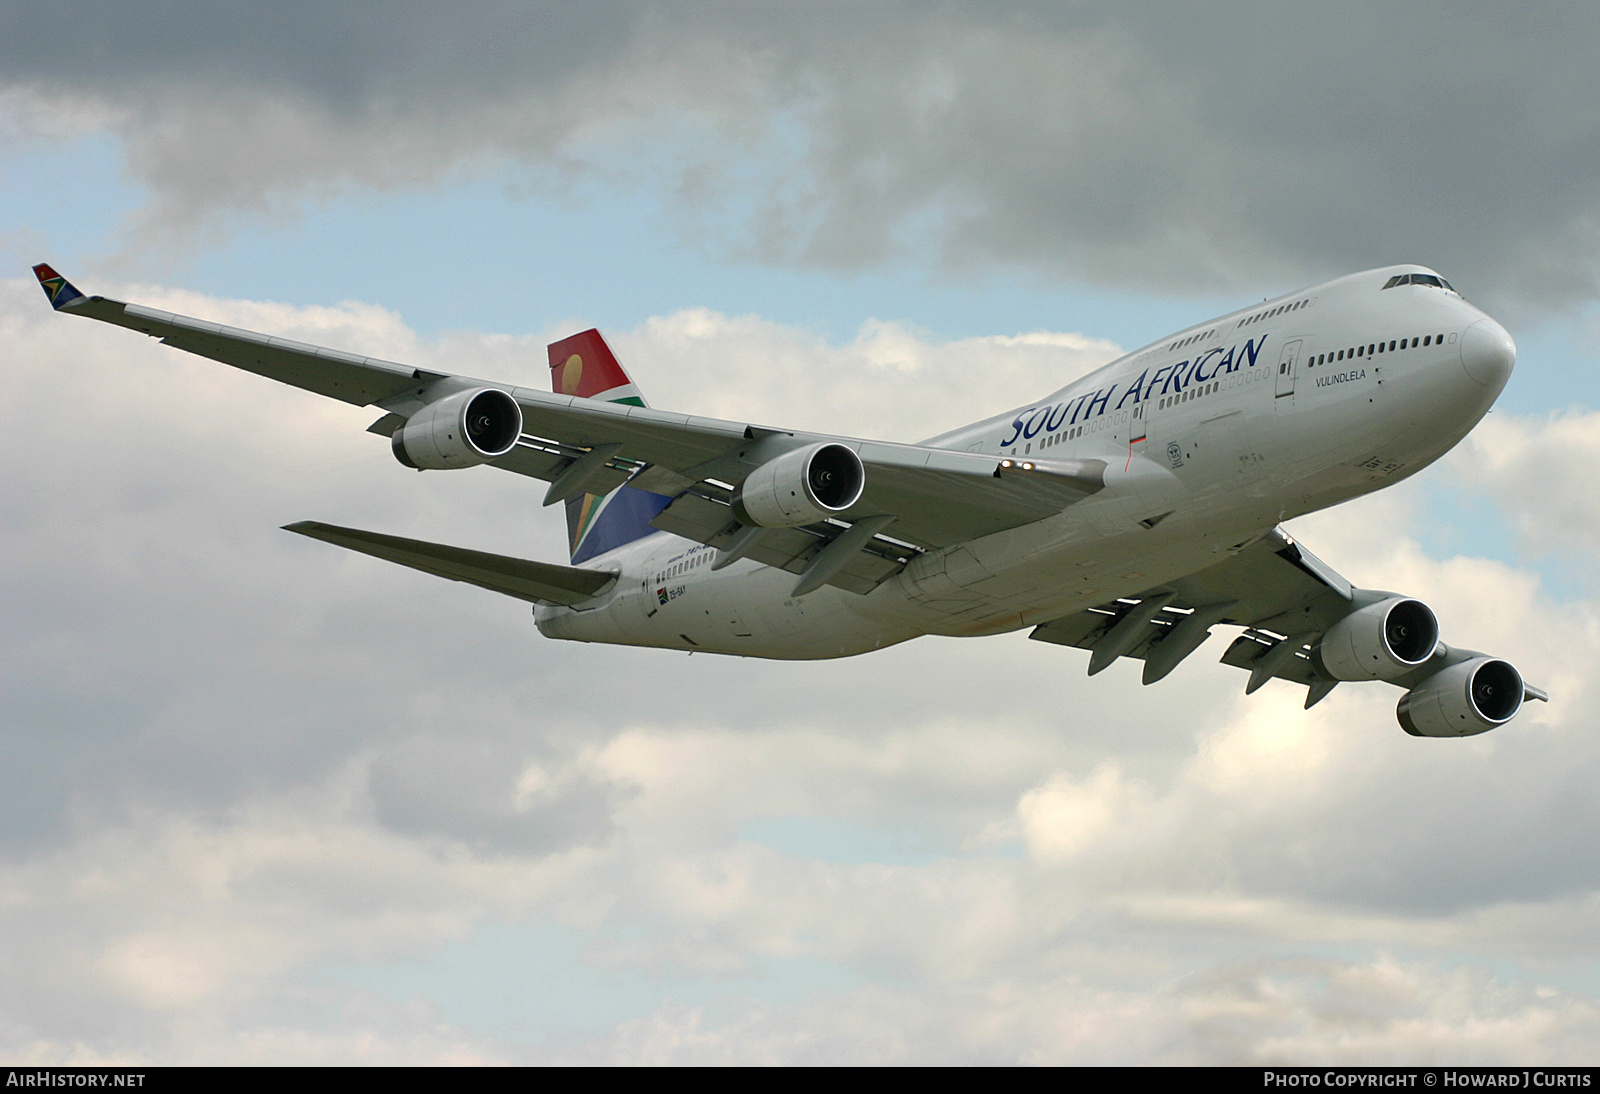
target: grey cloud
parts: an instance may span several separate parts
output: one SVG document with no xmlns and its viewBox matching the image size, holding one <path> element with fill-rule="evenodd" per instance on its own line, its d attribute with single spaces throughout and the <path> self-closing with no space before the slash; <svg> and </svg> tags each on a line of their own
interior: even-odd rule
<svg viewBox="0 0 1600 1094">
<path fill-rule="evenodd" d="M 728 5 L 499 5 L 274 8 L 270 16 L 212 6 L 85 4 L 68 10 L 13 6 L 0 39 L 0 71 L 7 85 L 50 103 L 93 101 L 119 115 L 133 173 L 154 188 L 153 222 L 168 230 L 229 209 L 280 209 L 345 186 L 419 185 L 508 156 L 553 187 L 590 172 L 663 187 L 687 236 L 738 260 L 854 268 L 908 255 L 957 271 L 997 263 L 1063 276 L 1178 290 L 1273 285 L 1404 259 L 1436 264 L 1471 294 L 1552 306 L 1593 297 L 1600 200 L 1600 125 L 1589 108 L 1600 92 L 1588 54 L 1600 17 L 1579 4 L 1521 12 L 1494 6 L 1325 7 L 1291 12 L 1268 5 L 1013 5 L 976 15 L 954 7 L 797 5 L 759 11 Z M 683 139 L 709 120 L 715 139 Z"/>
<path fill-rule="evenodd" d="M 1167 5 L 1118 5 L 1115 9 L 1077 6 L 1003 19 L 942 17 L 911 21 L 897 50 L 885 36 L 805 58 L 826 70 L 815 166 L 827 215 L 813 243 L 837 261 L 847 238 L 881 239 L 905 217 L 950 199 L 946 261 L 1013 261 L 1130 284 L 1215 285 L 1320 274 L 1402 259 L 1454 268 L 1471 291 L 1515 291 L 1548 299 L 1590 294 L 1596 189 L 1586 181 L 1600 147 L 1587 103 L 1595 100 L 1595 74 L 1572 43 L 1594 40 L 1595 16 L 1585 8 L 1546 9 L 1533 21 L 1508 12 L 1423 6 L 1381 12 L 1355 5 L 1292 13 L 1261 4 L 1219 10 Z"/>
<path fill-rule="evenodd" d="M 458 727 L 442 727 L 430 734 L 387 743 L 374 760 L 368 781 L 378 821 L 396 831 L 459 840 L 476 849 L 541 854 L 602 842 L 614 832 L 613 815 L 618 800 L 626 797 L 626 789 L 580 772 L 547 772 L 537 760 L 561 762 L 547 746 L 543 758 L 528 755 L 536 740 L 520 745 L 482 733 L 461 733 Z"/>
<path fill-rule="evenodd" d="M 386 5 L 382 11 L 356 3 L 287 3 L 268 10 L 169 0 L 134 8 L 105 1 L 82 4 L 67 18 L 31 7 L 10 7 L 5 14 L 0 67 L 10 77 L 60 88 L 133 91 L 167 79 L 207 81 L 300 92 L 343 111 L 358 112 L 373 99 L 428 97 L 458 93 L 503 91 L 517 82 L 555 78 L 610 56 L 632 36 L 647 5 L 615 2 L 582 8 L 560 4 L 476 3 L 448 9 L 409 0 Z"/>
</svg>

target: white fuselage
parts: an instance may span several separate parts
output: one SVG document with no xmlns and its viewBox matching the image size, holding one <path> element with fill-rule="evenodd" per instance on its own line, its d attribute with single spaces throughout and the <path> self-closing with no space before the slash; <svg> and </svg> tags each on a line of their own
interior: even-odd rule
<svg viewBox="0 0 1600 1094">
<path fill-rule="evenodd" d="M 745 560 L 713 572 L 713 549 L 661 532 L 589 561 L 620 576 L 607 593 L 581 608 L 537 608 L 536 623 L 547 637 L 779 658 L 809 659 L 853 655 L 929 633 L 979 636 L 1031 626 L 1182 577 L 1213 564 L 1281 521 L 1380 489 L 1425 468 L 1455 445 L 1485 414 L 1509 377 L 1515 349 L 1501 326 L 1447 288 L 1411 284 L 1381 289 L 1393 274 L 1432 273 L 1414 265 L 1349 276 L 1194 326 L 1120 359 L 1030 405 L 923 442 L 932 446 L 1038 461 L 1097 457 L 1108 464 L 1105 489 L 1047 519 L 921 555 L 867 596 L 828 586 L 794 598 L 795 574 Z"/>
</svg>

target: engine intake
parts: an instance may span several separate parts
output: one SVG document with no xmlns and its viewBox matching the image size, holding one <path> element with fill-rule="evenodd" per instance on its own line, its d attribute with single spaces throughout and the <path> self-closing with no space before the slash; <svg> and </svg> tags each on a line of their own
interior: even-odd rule
<svg viewBox="0 0 1600 1094">
<path fill-rule="evenodd" d="M 1503 659 L 1478 657 L 1458 663 L 1428 677 L 1402 697 L 1397 708 L 1397 717 L 1403 729 L 1412 736 L 1455 737 L 1478 734 L 1505 724 L 1519 712 L 1524 699 L 1524 683 L 1517 669 Z"/>
<path fill-rule="evenodd" d="M 1438 624 L 1433 612 L 1421 601 L 1409 598 L 1391 597 L 1363 608 L 1345 617 L 1327 631 L 1313 653 L 1313 662 L 1324 675 L 1337 680 L 1392 679 L 1416 668 L 1432 657 L 1438 642 Z"/>
<path fill-rule="evenodd" d="M 865 471 L 858 454 L 844 445 L 828 442 L 794 450 L 765 463 L 745 478 L 731 502 L 735 514 L 743 524 L 767 527 L 793 527 L 814 523 L 849 509 L 859 500 L 865 487 Z"/>
<path fill-rule="evenodd" d="M 392 451 L 403 465 L 418 469 L 451 469 L 478 465 L 506 454 L 514 448 L 522 430 L 522 413 L 516 401 L 504 391 L 492 388 L 478 388 L 457 393 L 429 404 L 412 416 L 392 437 Z"/>
</svg>

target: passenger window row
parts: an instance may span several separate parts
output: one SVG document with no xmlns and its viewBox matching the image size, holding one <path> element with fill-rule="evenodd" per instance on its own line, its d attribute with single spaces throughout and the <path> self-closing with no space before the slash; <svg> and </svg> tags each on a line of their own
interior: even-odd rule
<svg viewBox="0 0 1600 1094">
<path fill-rule="evenodd" d="M 1053 446 L 1078 437 L 1082 436 L 1086 429 L 1086 425 L 1080 425 L 1048 437 L 1039 444 L 1041 448 Z"/>
<path fill-rule="evenodd" d="M 1308 363 L 1308 367 L 1315 367 L 1320 365 L 1392 352 L 1444 343 L 1445 337 L 1442 333 L 1406 339 L 1393 340 L 1348 348 L 1343 350 L 1315 355 Z"/>
<path fill-rule="evenodd" d="M 1307 368 L 1348 360 L 1367 358 L 1390 352 L 1395 352 L 1445 343 L 1445 334 L 1439 333 L 1353 347 L 1342 350 L 1314 355 L 1307 363 Z M 1216 393 L 1222 386 L 1221 381 L 1215 381 L 1160 399 L 1156 409 L 1162 410 Z M 1086 431 L 1081 425 L 1047 438 L 1039 444 L 1041 448 L 1053 446 L 1080 436 Z"/>
<path fill-rule="evenodd" d="M 1216 329 L 1212 329 L 1196 334 L 1184 339 L 1171 343 L 1167 348 L 1168 352 L 1187 346 L 1197 341 L 1210 338 L 1215 336 L 1220 332 Z"/>
<path fill-rule="evenodd" d="M 1214 393 L 1222 387 L 1220 380 L 1202 385 L 1197 388 L 1192 388 L 1182 393 L 1166 397 L 1159 402 L 1157 409 L 1163 409 Z"/>
<path fill-rule="evenodd" d="M 1246 318 L 1240 319 L 1236 324 L 1236 328 L 1264 320 L 1291 311 L 1297 310 L 1306 306 L 1310 303 L 1310 299 L 1303 299 L 1292 303 L 1279 306 Z"/>
<path fill-rule="evenodd" d="M 702 553 L 668 567 L 656 576 L 655 581 L 662 581 L 681 576 L 702 563 L 710 555 Z"/>
</svg>

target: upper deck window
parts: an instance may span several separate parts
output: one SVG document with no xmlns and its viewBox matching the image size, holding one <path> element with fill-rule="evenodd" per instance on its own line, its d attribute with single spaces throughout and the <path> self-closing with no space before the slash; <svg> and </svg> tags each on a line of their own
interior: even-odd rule
<svg viewBox="0 0 1600 1094">
<path fill-rule="evenodd" d="M 1407 284 L 1423 285 L 1442 288 L 1455 293 L 1453 286 L 1443 278 L 1429 274 L 1414 273 L 1408 274 L 1396 275 L 1390 278 L 1382 288 L 1386 289 Z"/>
</svg>

